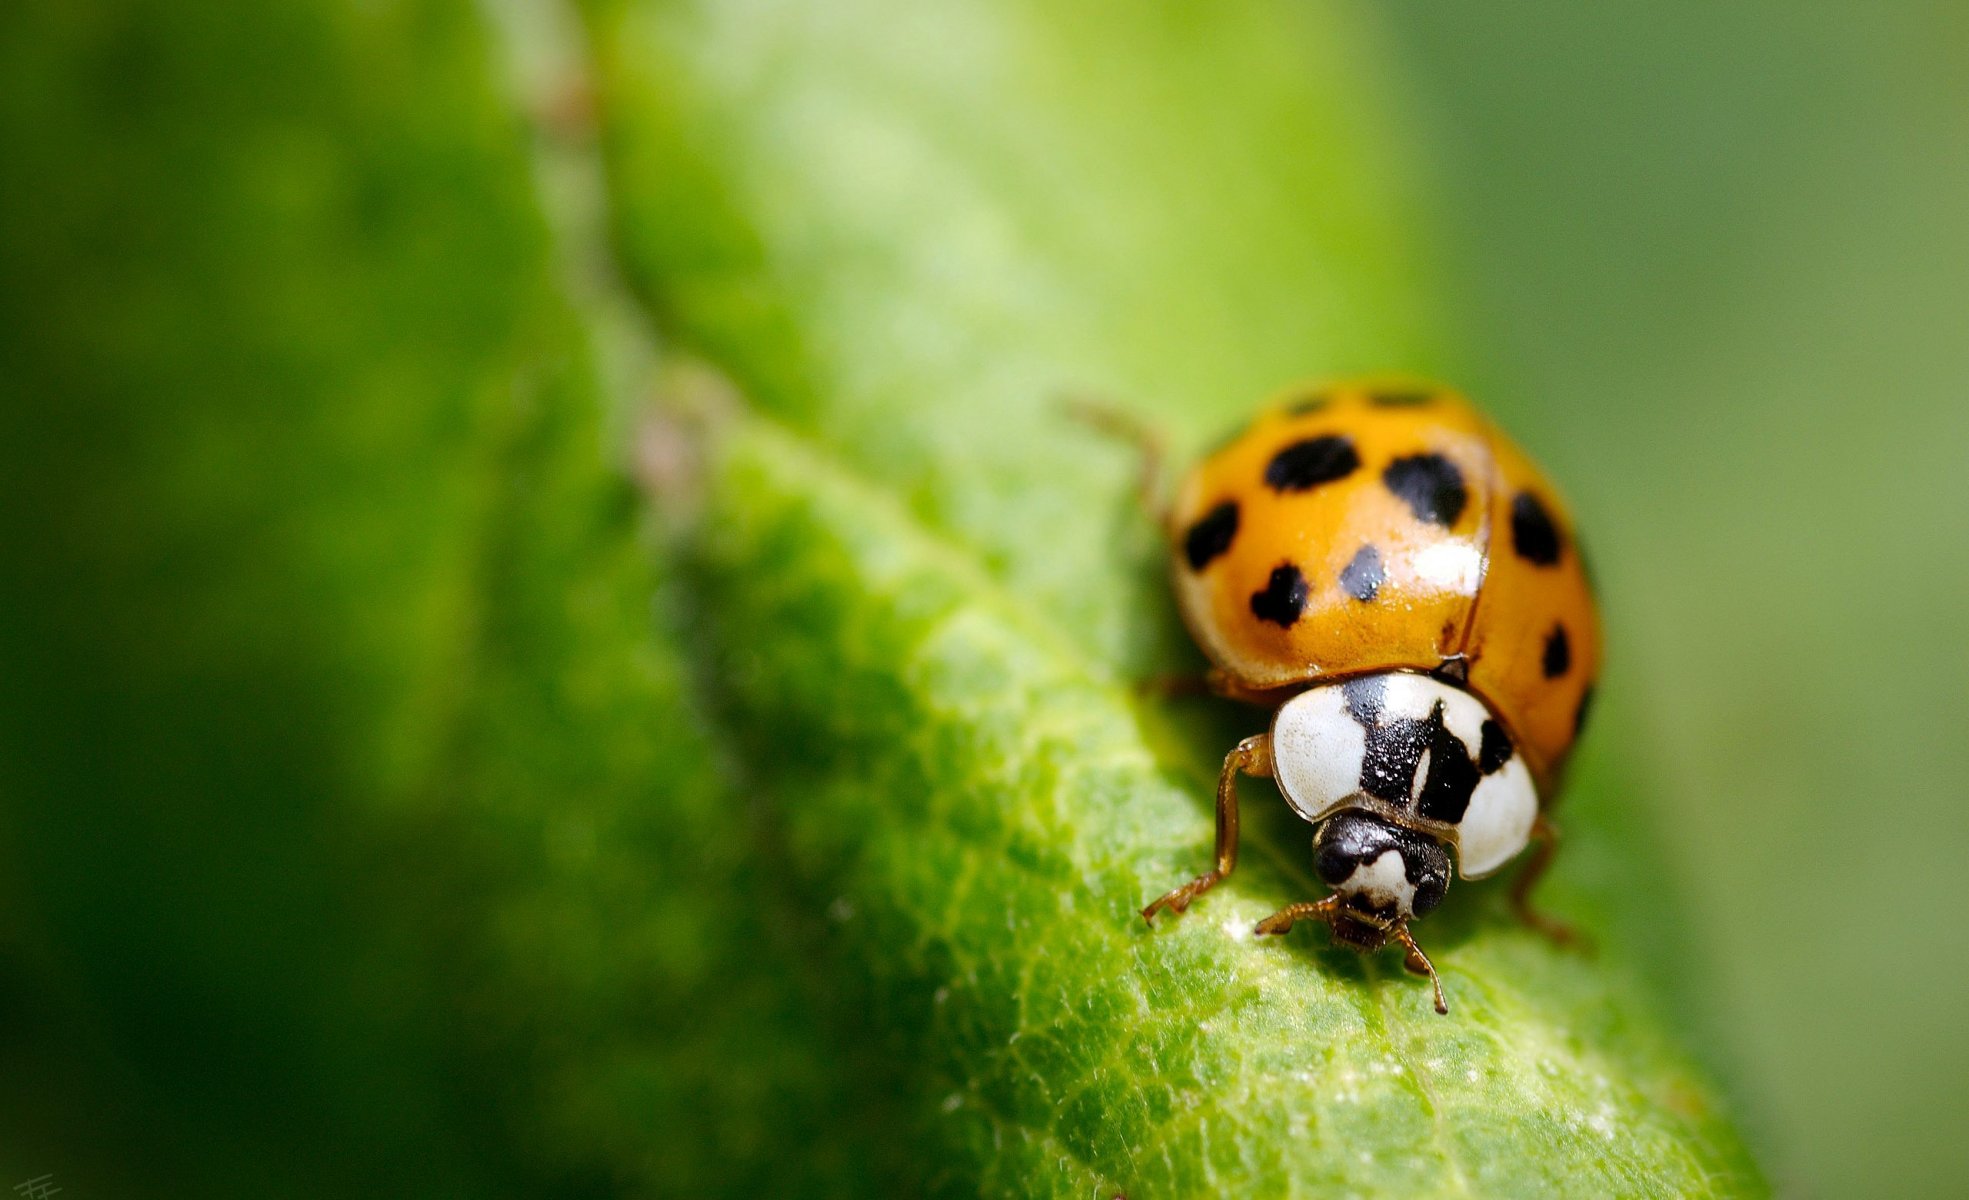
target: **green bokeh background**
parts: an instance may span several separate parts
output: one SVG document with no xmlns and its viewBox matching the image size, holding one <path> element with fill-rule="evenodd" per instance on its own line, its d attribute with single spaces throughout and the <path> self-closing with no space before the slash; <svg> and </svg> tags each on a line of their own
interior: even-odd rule
<svg viewBox="0 0 1969 1200">
<path fill-rule="evenodd" d="M 734 986 L 754 945 L 784 947 L 804 931 L 666 902 L 693 889 L 772 890 L 779 867 L 734 850 L 684 665 L 642 631 L 685 623 L 648 556 L 634 496 L 607 472 L 602 394 L 647 364 L 603 328 L 598 373 L 549 281 L 588 296 L 595 263 L 555 259 L 532 221 L 536 191 L 578 211 L 580 189 L 527 156 L 516 117 L 484 102 L 479 79 L 501 55 L 469 7 L 412 4 L 233 14 L 188 3 L 141 8 L 127 45 L 181 48 L 42 75 L 52 45 L 91 43 L 94 16 L 41 5 L 0 48 L 0 109 L 8 133 L 0 436 L 35 453 L 9 467 L 0 614 L 7 667 L 43 687 L 8 690 L 0 926 L 0 1186 L 54 1169 L 72 1194 L 511 1194 L 618 1195 L 626 1179 L 712 1177 L 726 1145 L 808 1144 L 814 1112 L 879 1146 L 890 1098 L 830 1092 L 843 1072 L 771 985 Z M 1940 4 L 1587 5 L 1541 2 L 1369 9 L 1363 99 L 1364 162 L 1415 164 L 1427 186 L 1400 212 L 1328 179 L 1363 248 L 1414 224 L 1450 266 L 1443 296 L 1412 296 L 1408 262 L 1382 271 L 1386 312 L 1336 340 L 1386 352 L 1440 312 L 1462 339 L 1437 363 L 1499 414 L 1565 483 L 1592 541 L 1613 639 L 1592 777 L 1631 781 L 1663 854 L 1664 947 L 1648 950 L 1678 1023 L 1723 1075 L 1781 1191 L 1819 1197 L 1951 1194 L 1969 1174 L 1962 991 L 1969 978 L 1967 644 L 1955 634 L 1969 577 L 1969 339 L 1969 17 Z M 746 1117 L 699 1146 L 652 1146 L 617 1111 L 684 1112 L 710 1094 Z M 770 1056 L 783 1073 L 760 1095 L 707 1071 L 716 1054 Z M 898 1169 L 876 1159 L 813 1164 L 847 1188 Z M 1223 172 L 1167 199 L 1200 206 L 1237 185 L 1233 142 Z M 33 202 L 44 179 L 67 180 L 100 211 Z M 515 0 L 501 19 L 548 40 L 559 23 Z M 261 755 L 187 750 L 216 725 Z M 775 1195 L 789 1177 L 771 1168 L 727 1185 Z M 1121 629 L 1096 595 L 1075 614 L 1088 628 Z M 566 1161 L 615 1163 L 621 1174 L 568 1175 Z M 181 213 L 252 214 L 204 229 Z M 360 1129 L 359 1152 L 318 1135 Z M 239 397 L 273 397 L 242 424 Z M 151 788 L 172 806 L 122 805 Z M 445 397 L 411 413 L 397 396 Z"/>
</svg>

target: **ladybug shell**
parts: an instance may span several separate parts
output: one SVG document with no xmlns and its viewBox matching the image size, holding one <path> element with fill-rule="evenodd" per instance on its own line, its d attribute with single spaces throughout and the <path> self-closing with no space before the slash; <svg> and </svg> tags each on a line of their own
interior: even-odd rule
<svg viewBox="0 0 1969 1200">
<path fill-rule="evenodd" d="M 1175 588 L 1187 626 L 1212 662 L 1243 691 L 1286 693 L 1316 683 L 1388 669 L 1434 672 L 1459 681 L 1485 701 L 1521 749 L 1543 795 L 1549 795 L 1584 718 L 1600 662 L 1599 619 L 1567 510 L 1538 467 L 1460 396 L 1446 389 L 1409 384 L 1354 383 L 1293 392 L 1192 470 L 1169 512 Z"/>
</svg>

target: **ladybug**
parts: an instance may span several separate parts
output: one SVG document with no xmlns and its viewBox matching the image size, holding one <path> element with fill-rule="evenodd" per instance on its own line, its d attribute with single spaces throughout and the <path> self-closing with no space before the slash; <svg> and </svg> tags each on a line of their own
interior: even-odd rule
<svg viewBox="0 0 1969 1200">
<path fill-rule="evenodd" d="M 1431 978 L 1437 1012 L 1447 1013 L 1439 978 L 1408 927 L 1443 901 L 1454 865 L 1465 879 L 1489 877 L 1538 842 L 1512 892 L 1513 908 L 1525 921 L 1563 941 L 1570 933 L 1529 908 L 1529 891 L 1549 863 L 1557 832 L 1545 815 L 1590 707 L 1601 650 L 1595 602 L 1568 511 L 1542 471 L 1459 394 L 1443 387 L 1359 380 L 1296 391 L 1282 398 L 1187 475 L 1165 517 L 1174 588 L 1186 626 L 1213 665 L 1206 682 L 1215 693 L 1273 709 L 1269 731 L 1241 741 L 1224 760 L 1218 793 L 1214 868 L 1146 905 L 1143 916 L 1182 911 L 1234 869 L 1237 859 L 1239 774 L 1270 777 L 1295 813 L 1314 825 L 1315 872 L 1332 891 L 1325 899 L 1290 905 L 1257 925 L 1258 934 L 1284 934 L 1300 919 L 1326 923 L 1335 941 L 1365 952 L 1399 943 L 1409 970 Z"/>
</svg>

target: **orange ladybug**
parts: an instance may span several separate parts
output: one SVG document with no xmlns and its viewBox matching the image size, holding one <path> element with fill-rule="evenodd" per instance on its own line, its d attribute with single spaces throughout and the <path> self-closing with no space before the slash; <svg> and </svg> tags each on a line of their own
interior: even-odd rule
<svg viewBox="0 0 1969 1200">
<path fill-rule="evenodd" d="M 1519 915 L 1557 937 L 1566 931 L 1529 910 L 1528 891 L 1549 861 L 1555 831 L 1544 815 L 1587 714 L 1601 658 L 1596 606 L 1567 509 L 1537 466 L 1461 396 L 1442 387 L 1366 380 L 1290 393 L 1188 474 L 1167 514 L 1174 587 L 1187 626 L 1212 663 L 1212 690 L 1275 709 L 1269 731 L 1241 742 L 1226 758 L 1218 788 L 1216 865 L 1212 870 L 1148 904 L 1145 920 L 1164 908 L 1178 913 L 1234 869 L 1237 853 L 1237 775 L 1272 777 L 1292 809 L 1315 824 L 1315 868 L 1332 895 L 1287 907 L 1256 926 L 1260 934 L 1283 934 L 1300 918 L 1324 921 L 1337 941 L 1365 951 L 1398 942 L 1412 971 L 1431 977 L 1438 1012 L 1448 1012 L 1439 980 L 1408 926 L 1440 903 L 1449 883 L 1451 852 L 1464 878 L 1489 876 L 1539 841 L 1512 894 Z"/>
</svg>

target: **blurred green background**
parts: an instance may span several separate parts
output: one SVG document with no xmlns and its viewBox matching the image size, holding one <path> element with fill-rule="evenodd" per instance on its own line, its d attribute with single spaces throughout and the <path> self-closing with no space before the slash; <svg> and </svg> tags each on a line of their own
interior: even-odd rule
<svg viewBox="0 0 1969 1200">
<path fill-rule="evenodd" d="M 1594 543 L 1620 681 L 1608 706 L 1638 726 L 1677 888 L 1699 914 L 1688 970 L 1727 1035 L 1716 1037 L 1771 1144 L 1775 1181 L 1803 1196 L 1959 1195 L 1969 1179 L 1969 1142 L 1958 1133 L 1969 1095 L 1964 989 L 1969 986 L 1969 640 L 1960 636 L 1969 575 L 1969 8 L 1947 3 L 1574 4 L 1551 2 L 1390 8 L 1431 140 L 1476 391 L 1500 404 L 1572 492 Z"/>
<path fill-rule="evenodd" d="M 646 628 L 682 625 L 626 483 L 609 472 L 605 393 L 636 390 L 648 348 L 604 318 L 596 353 L 552 294 L 608 292 L 596 246 L 548 247 L 534 204 L 593 205 L 484 84 L 508 66 L 475 8 L 417 3 L 261 9 L 249 21 L 217 5 L 21 6 L 1 35 L 0 444 L 25 452 L 3 474 L 0 860 L 0 1185 L 57 1170 L 72 1196 L 289 1193 L 622 1195 L 634 1180 L 714 1177 L 726 1148 L 809 1144 L 809 1120 L 887 1131 L 884 1099 L 830 1092 L 839 1071 L 790 992 L 743 979 L 750 947 L 798 940 L 763 918 L 668 903 L 676 894 L 770 891 L 782 865 L 750 860 L 719 836 L 732 819 L 681 656 Z M 1572 496 L 1593 547 L 1613 639 L 1594 777 L 1630 780 L 1664 851 L 1662 962 L 1675 1015 L 1725 1077 L 1781 1191 L 1807 1197 L 1950 1195 L 1969 1177 L 1969 1034 L 1959 1025 L 1969 970 L 1968 648 L 1955 634 L 1969 573 L 1969 340 L 1969 15 L 1944 4 L 1585 5 L 1386 6 L 1337 59 L 1385 57 L 1391 82 L 1342 127 L 1343 154 L 1420 163 L 1412 212 L 1375 209 L 1376 183 L 1332 188 L 1367 254 L 1392 227 L 1421 224 L 1448 267 L 1446 368 L 1538 453 Z M 1331 327 L 1359 355 L 1420 341 L 1407 263 L 1387 269 L 1384 315 Z M 713 1097 L 744 1119 L 655 1148 L 629 1112 L 687 1115 Z M 551 43 L 572 23 L 515 0 L 498 20 Z M 716 1068 L 748 1053 L 778 1065 L 770 1089 Z M 885 1173 L 850 1156 L 814 1167 L 847 1188 Z M 573 90 L 534 118 L 580 125 L 593 98 Z M 772 1195 L 791 1177 L 768 1168 L 727 1185 Z M 961 247 L 987 256 L 1003 231 L 983 225 Z M 693 178 L 637 180 L 693 198 Z M 1207 204 L 1214 180 L 1169 201 Z M 754 295 L 705 301 L 745 315 Z M 320 1132 L 361 1130 L 359 1152 Z"/>
</svg>

